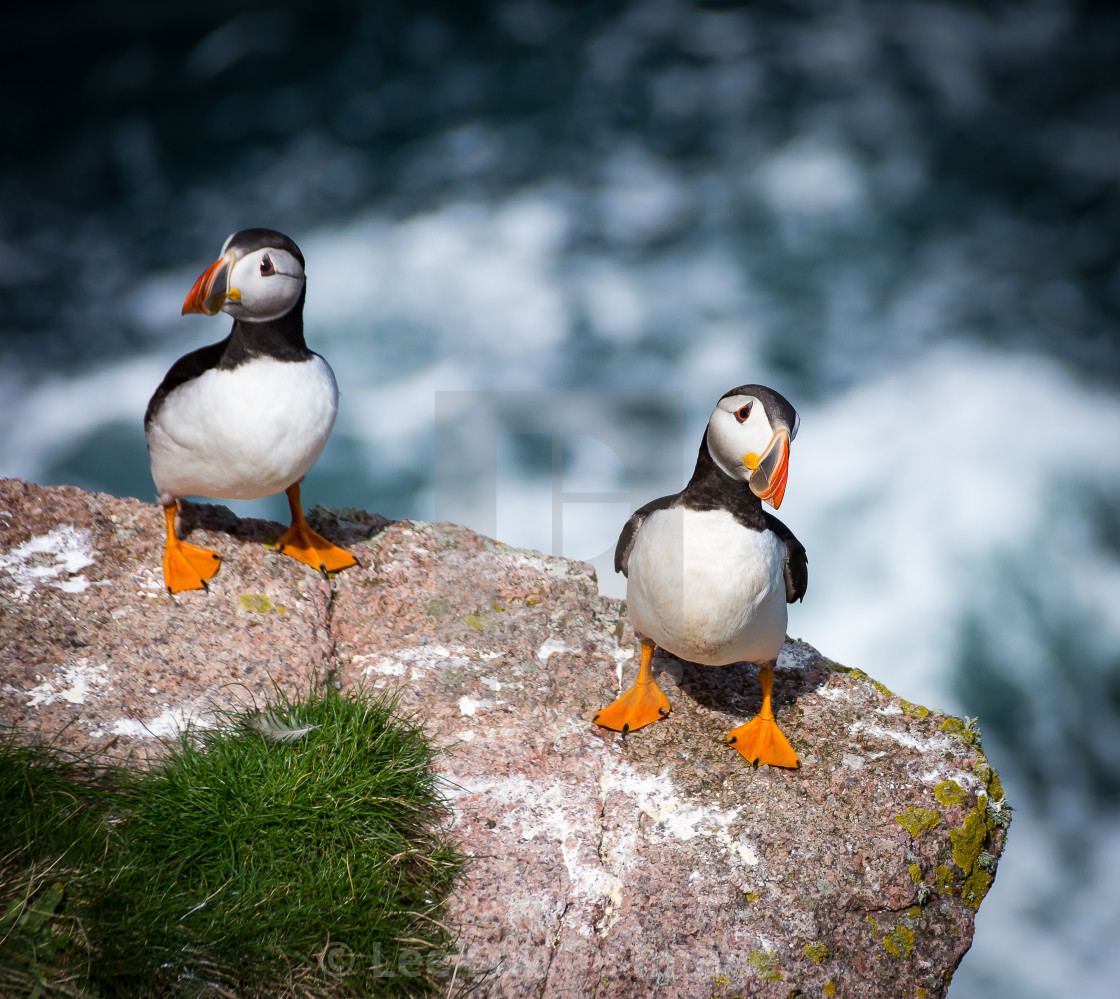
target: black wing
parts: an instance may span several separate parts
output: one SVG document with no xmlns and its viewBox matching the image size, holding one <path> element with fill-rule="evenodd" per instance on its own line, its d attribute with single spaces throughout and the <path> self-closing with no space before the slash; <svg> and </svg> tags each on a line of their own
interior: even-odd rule
<svg viewBox="0 0 1120 999">
<path fill-rule="evenodd" d="M 784 569 L 787 603 L 802 600 L 807 588 L 808 573 L 807 568 L 807 556 L 805 548 L 782 522 L 768 512 L 764 511 L 767 527 L 776 534 L 784 542 L 786 550 L 786 559 Z"/>
<path fill-rule="evenodd" d="M 181 357 L 171 367 L 149 401 L 145 415 L 144 424 L 146 429 L 167 396 L 175 388 L 201 375 L 211 368 L 216 367 L 228 342 L 228 339 L 200 348 Z"/>
<path fill-rule="evenodd" d="M 652 513 L 658 510 L 669 508 L 678 498 L 680 494 L 676 494 L 658 498 L 646 504 L 634 512 L 623 528 L 616 546 L 614 565 L 616 572 L 621 572 L 624 576 L 628 576 L 628 560 L 639 530 L 645 519 Z"/>
</svg>

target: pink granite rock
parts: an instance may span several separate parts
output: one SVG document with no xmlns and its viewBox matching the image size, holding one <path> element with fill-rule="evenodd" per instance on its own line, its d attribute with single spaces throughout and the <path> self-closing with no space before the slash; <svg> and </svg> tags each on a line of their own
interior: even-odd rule
<svg viewBox="0 0 1120 999">
<path fill-rule="evenodd" d="M 450 909 L 465 967 L 493 970 L 477 994 L 488 996 L 940 996 L 972 940 L 974 915 L 995 873 L 1009 816 L 999 784 L 967 724 L 902 700 L 860 672 L 838 666 L 801 641 L 788 641 L 775 674 L 775 711 L 804 765 L 798 772 L 750 766 L 722 743 L 725 732 L 754 715 L 760 700 L 755 666 L 698 667 L 659 653 L 653 665 L 674 708 L 668 719 L 623 738 L 589 722 L 636 674 L 633 638 L 619 602 L 599 597 L 590 566 L 502 545 L 458 526 L 395 522 L 357 511 L 311 515 L 317 530 L 351 548 L 363 564 L 336 577 L 333 590 L 310 570 L 260 544 L 282 526 L 236 518 L 222 507 L 188 506 L 193 540 L 222 551 L 225 560 L 209 591 L 167 596 L 161 578 L 162 521 L 157 508 L 132 501 L 4 479 L 0 483 L 0 723 L 27 738 L 54 738 L 82 750 L 141 760 L 188 717 L 213 724 L 216 710 L 262 702 L 274 683 L 295 692 L 321 682 L 396 691 L 448 750 L 442 761 L 458 837 L 474 859 Z"/>
</svg>

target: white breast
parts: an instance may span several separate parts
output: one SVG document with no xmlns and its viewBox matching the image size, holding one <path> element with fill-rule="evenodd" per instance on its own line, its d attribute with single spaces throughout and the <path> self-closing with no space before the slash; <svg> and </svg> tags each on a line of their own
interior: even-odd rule
<svg viewBox="0 0 1120 999">
<path fill-rule="evenodd" d="M 230 499 L 253 499 L 280 492 L 299 480 L 311 468 L 328 439 L 337 411 L 338 390 L 333 373 L 327 362 L 317 355 L 304 362 L 284 362 L 266 358 L 257 358 L 231 370 L 213 369 L 171 391 L 148 427 L 147 436 L 153 478 L 165 506 L 176 496 L 198 495 Z"/>
<path fill-rule="evenodd" d="M 738 661 L 761 663 L 775 659 L 783 644 L 787 620 L 784 578 L 785 547 L 773 532 L 744 529 L 727 511 L 695 511 L 679 508 L 655 511 L 642 525 L 629 557 L 627 595 L 628 610 L 636 632 L 681 658 L 709 665 L 722 665 Z"/>
</svg>

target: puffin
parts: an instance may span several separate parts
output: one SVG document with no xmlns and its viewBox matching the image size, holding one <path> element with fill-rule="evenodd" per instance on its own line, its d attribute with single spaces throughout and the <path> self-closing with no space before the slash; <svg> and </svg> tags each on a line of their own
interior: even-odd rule
<svg viewBox="0 0 1120 999">
<path fill-rule="evenodd" d="M 148 402 L 144 422 L 152 475 L 167 524 L 163 562 L 164 580 L 169 593 L 206 588 L 220 566 L 220 553 L 179 540 L 174 523 L 181 496 L 200 495 L 223 499 L 255 499 L 285 491 L 291 511 L 291 526 L 278 540 L 278 550 L 326 574 L 357 564 L 354 556 L 312 531 L 303 516 L 299 485 L 325 446 L 337 414 L 338 389 L 331 366 L 304 343 L 303 318 L 306 288 L 304 257 L 293 239 L 269 228 L 246 228 L 227 237 L 217 260 L 200 275 L 185 299 L 181 313 L 230 314 L 234 323 L 227 338 L 184 355 L 174 363 Z"/>
<path fill-rule="evenodd" d="M 800 417 L 780 393 L 761 385 L 745 383 L 721 396 L 708 422 L 691 479 L 680 493 L 655 499 L 638 509 L 624 525 L 615 550 L 615 569 L 627 576 L 626 607 L 642 649 L 637 682 L 592 719 L 597 725 L 625 734 L 668 716 L 671 705 L 654 679 L 650 664 L 656 646 L 681 659 L 714 667 L 744 661 L 758 665 L 763 702 L 757 717 L 727 733 L 726 741 L 750 762 L 797 769 L 801 762 L 776 722 L 771 703 L 774 667 L 786 637 L 787 604 L 804 598 L 808 578 L 806 550 L 786 526 L 762 506 L 764 502 L 778 509 L 786 491 L 790 445 L 798 431 Z"/>
</svg>

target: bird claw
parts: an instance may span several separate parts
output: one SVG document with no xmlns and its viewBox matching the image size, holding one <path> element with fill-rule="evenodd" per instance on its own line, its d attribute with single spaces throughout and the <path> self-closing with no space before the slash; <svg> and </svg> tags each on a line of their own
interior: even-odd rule
<svg viewBox="0 0 1120 999">
<path fill-rule="evenodd" d="M 626 733 L 637 730 L 649 724 L 667 717 L 670 707 L 668 701 L 656 683 L 652 681 L 636 683 L 610 705 L 595 714 L 593 722 L 609 729 Z"/>
<path fill-rule="evenodd" d="M 756 767 L 763 763 L 774 766 L 796 769 L 799 764 L 799 758 L 786 739 L 772 717 L 757 716 L 751 721 L 727 734 L 726 744 L 736 749 L 752 766 Z"/>
</svg>

